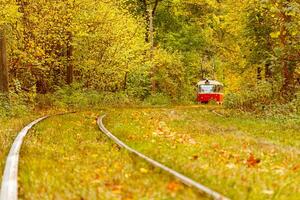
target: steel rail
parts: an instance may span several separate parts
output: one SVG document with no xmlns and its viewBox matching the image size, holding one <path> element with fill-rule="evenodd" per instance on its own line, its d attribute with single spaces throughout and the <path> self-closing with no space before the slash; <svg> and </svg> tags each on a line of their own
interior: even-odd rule
<svg viewBox="0 0 300 200">
<path fill-rule="evenodd" d="M 17 179 L 18 175 L 18 170 L 19 154 L 21 146 L 23 142 L 24 137 L 26 136 L 28 132 L 33 126 L 49 117 L 50 116 L 44 116 L 32 122 L 22 129 L 17 136 L 12 145 L 8 155 L 7 158 L 3 176 L 1 187 L 0 196 L 0 200 L 17 200 L 18 198 L 18 183 Z"/>
<path fill-rule="evenodd" d="M 17 200 L 18 198 L 18 172 L 19 154 L 24 138 L 27 134 L 30 129 L 37 124 L 42 121 L 50 117 L 49 115 L 37 119 L 26 126 L 21 130 L 15 139 L 12 145 L 6 160 L 5 168 L 4 170 L 2 182 L 0 190 L 0 200 Z M 56 116 L 75 113 L 76 112 L 67 112 L 65 113 L 59 113 L 51 116 Z"/>
<path fill-rule="evenodd" d="M 210 197 L 211 197 L 216 200 L 229 200 L 229 198 L 224 196 L 217 192 L 195 181 L 176 171 L 154 160 L 150 158 L 130 147 L 115 136 L 109 131 L 106 129 L 103 123 L 103 119 L 105 115 L 102 116 L 97 118 L 97 123 L 99 127 L 100 130 L 116 143 L 121 147 L 124 148 L 130 152 L 145 160 L 149 163 L 171 174 L 177 178 L 183 183 L 188 186 L 197 188 L 201 193 L 205 193 Z"/>
<path fill-rule="evenodd" d="M 224 117 L 224 115 L 219 113 L 214 110 L 211 110 L 211 112 L 221 117 Z"/>
</svg>

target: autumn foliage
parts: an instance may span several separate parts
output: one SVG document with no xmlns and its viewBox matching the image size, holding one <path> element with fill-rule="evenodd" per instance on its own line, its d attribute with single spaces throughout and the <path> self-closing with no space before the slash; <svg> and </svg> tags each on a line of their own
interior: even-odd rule
<svg viewBox="0 0 300 200">
<path fill-rule="evenodd" d="M 141 1 L 135 0 L 110 1 L 74 0 L 53 1 L 1 0 L 0 5 L 0 35 L 4 35 L 7 41 L 6 47 L 8 76 L 1 78 L 0 82 L 4 89 L 8 77 L 10 94 L 22 94 L 22 101 L 31 103 L 38 101 L 37 94 L 52 94 L 75 83 L 77 89 L 84 91 L 91 90 L 100 93 L 106 92 L 121 93 L 128 97 L 141 100 L 158 96 L 173 102 L 194 102 L 195 84 L 202 78 L 216 79 L 225 84 L 227 107 L 242 108 L 253 110 L 278 103 L 285 104 L 292 102 L 293 109 L 299 109 L 299 47 L 300 21 L 299 2 L 295 0 L 285 1 L 268 1 L 256 0 L 238 1 L 150 0 Z"/>
</svg>

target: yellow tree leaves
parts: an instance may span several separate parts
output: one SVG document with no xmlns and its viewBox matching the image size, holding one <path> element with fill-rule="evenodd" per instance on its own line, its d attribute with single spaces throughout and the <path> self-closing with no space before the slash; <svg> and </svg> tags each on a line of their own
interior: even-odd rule
<svg viewBox="0 0 300 200">
<path fill-rule="evenodd" d="M 123 89 L 126 73 L 131 70 L 134 70 L 141 65 L 144 49 L 145 49 L 143 36 L 143 30 L 138 19 L 133 18 L 129 13 L 124 10 L 117 7 L 115 1 L 107 2 L 96 2 L 89 0 L 85 0 L 80 3 L 81 6 L 74 20 L 74 30 L 75 60 L 83 74 L 83 81 L 88 82 L 87 86 L 97 89 L 113 91 Z M 90 75 L 91 72 L 93 76 Z"/>
<path fill-rule="evenodd" d="M 16 1 L 10 0 L 1 0 L 0 5 L 0 28 L 4 25 L 11 25 L 16 22 L 21 15 L 18 11 L 18 7 L 15 2 Z"/>
</svg>

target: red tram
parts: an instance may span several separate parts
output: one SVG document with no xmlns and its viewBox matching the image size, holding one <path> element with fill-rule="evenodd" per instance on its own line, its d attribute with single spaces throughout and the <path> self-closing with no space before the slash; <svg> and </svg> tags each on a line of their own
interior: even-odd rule
<svg viewBox="0 0 300 200">
<path fill-rule="evenodd" d="M 199 82 L 198 81 L 197 88 L 198 88 L 197 95 L 197 102 L 202 103 L 207 103 L 211 101 L 214 101 L 220 104 L 223 102 L 224 95 L 223 92 L 223 84 L 217 81 L 213 80 L 203 80 Z"/>
</svg>

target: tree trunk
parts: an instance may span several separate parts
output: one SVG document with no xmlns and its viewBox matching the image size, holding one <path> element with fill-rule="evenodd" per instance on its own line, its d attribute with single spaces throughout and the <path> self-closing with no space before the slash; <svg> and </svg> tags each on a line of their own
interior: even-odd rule
<svg viewBox="0 0 300 200">
<path fill-rule="evenodd" d="M 146 24 L 145 38 L 145 42 L 148 43 L 149 41 L 149 23 L 150 19 L 148 9 L 147 1 L 145 0 L 141 0 L 142 4 L 142 8 L 144 13 L 144 16 Z"/>
<path fill-rule="evenodd" d="M 153 22 L 153 18 L 155 15 L 156 10 L 160 1 L 159 0 L 155 0 L 154 4 L 151 3 L 151 0 L 150 2 L 146 0 L 140 0 L 140 1 L 142 4 L 142 8 L 144 13 L 144 17 L 146 22 L 145 42 L 151 42 L 150 36 L 151 32 L 151 27 L 150 22 L 151 24 L 151 19 L 150 19 L 152 16 L 152 24 Z M 149 11 L 149 7 L 152 7 L 151 12 Z M 152 27 L 153 29 L 153 26 Z M 153 30 L 152 31 L 153 33 Z"/>
<path fill-rule="evenodd" d="M 262 70 L 262 68 L 261 67 L 257 67 L 257 80 L 260 81 L 262 80 L 262 74 L 261 76 Z"/>
<path fill-rule="evenodd" d="M 39 78 L 36 83 L 36 89 L 37 93 L 42 94 L 46 94 L 48 91 L 48 86 L 46 82 L 43 77 L 41 78 Z"/>
<path fill-rule="evenodd" d="M 156 93 L 157 89 L 157 84 L 155 79 L 156 69 L 155 65 L 153 64 L 154 52 L 154 34 L 153 17 L 153 12 L 150 8 L 148 12 L 150 17 L 149 20 L 149 31 L 150 49 L 150 54 L 151 68 L 151 91 L 154 93 Z"/>
<path fill-rule="evenodd" d="M 73 47 L 71 43 L 72 41 L 72 35 L 73 34 L 69 33 L 69 40 L 67 50 L 67 58 L 68 62 L 67 67 L 67 84 L 69 85 L 73 83 L 73 73 L 74 69 L 73 60 Z"/>
<path fill-rule="evenodd" d="M 292 69 L 294 67 L 288 66 L 291 64 L 287 61 L 284 61 L 283 64 L 282 75 L 283 73 L 283 85 L 281 89 L 281 93 L 285 96 L 287 97 L 292 95 L 294 92 L 294 73 Z"/>
<path fill-rule="evenodd" d="M 200 66 L 201 80 L 204 80 L 204 75 L 203 64 L 203 60 L 201 57 L 201 61 L 199 62 L 201 62 Z"/>
<path fill-rule="evenodd" d="M 272 78 L 272 74 L 271 65 L 270 63 L 266 63 L 265 66 L 265 79 L 270 82 Z"/>
<path fill-rule="evenodd" d="M 283 84 L 281 89 L 281 93 L 285 98 L 291 96 L 294 92 L 294 67 L 290 65 L 293 65 L 293 62 L 291 62 L 290 55 L 286 51 L 281 58 L 282 62 L 282 70 Z M 288 34 L 287 25 L 291 20 L 291 16 L 286 15 L 284 11 L 280 13 L 282 21 L 280 29 L 280 36 L 279 36 L 281 48 L 285 51 L 288 44 Z M 287 0 L 288 3 L 291 0 Z M 285 6 L 282 7 L 285 8 Z"/>
<path fill-rule="evenodd" d="M 127 88 L 127 84 L 128 72 L 125 72 L 124 81 L 123 86 L 123 90 L 124 92 Z"/>
<path fill-rule="evenodd" d="M 3 30 L 0 30 L 0 92 L 3 93 L 8 93 L 9 91 L 9 82 L 8 75 L 9 77 L 8 70 L 7 62 L 6 49 L 6 43 L 5 34 Z"/>
<path fill-rule="evenodd" d="M 143 6 L 146 23 L 146 28 L 145 41 L 150 43 L 150 61 L 152 66 L 151 67 L 151 71 L 150 75 L 151 81 L 151 91 L 154 93 L 156 93 L 157 87 L 157 83 L 155 79 L 155 75 L 157 71 L 155 66 L 153 65 L 154 51 L 154 18 L 156 10 L 160 1 L 159 0 L 155 0 L 154 4 L 149 3 L 149 0 L 147 4 L 147 0 L 141 0 Z"/>
<path fill-rule="evenodd" d="M 151 61 L 153 60 L 154 52 L 154 32 L 153 17 L 154 17 L 153 15 L 153 11 L 151 10 L 147 11 L 149 12 L 149 31 L 150 47 L 150 57 Z"/>
</svg>

